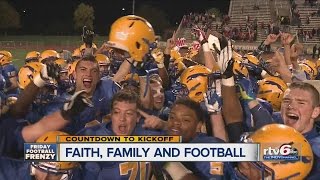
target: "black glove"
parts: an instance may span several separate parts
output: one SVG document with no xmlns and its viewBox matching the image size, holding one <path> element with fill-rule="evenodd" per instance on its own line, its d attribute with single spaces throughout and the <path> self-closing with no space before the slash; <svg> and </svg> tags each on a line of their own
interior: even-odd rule
<svg viewBox="0 0 320 180">
<path fill-rule="evenodd" d="M 82 41 L 86 44 L 91 46 L 93 42 L 94 34 L 94 32 L 86 28 L 88 27 L 84 26 L 83 28 Z"/>
<path fill-rule="evenodd" d="M 61 68 L 58 64 L 54 63 L 47 63 L 46 65 L 47 69 L 47 73 L 48 77 L 51 77 L 52 79 L 59 80 Z"/>
<path fill-rule="evenodd" d="M 233 71 L 234 59 L 232 59 L 228 61 L 227 66 L 227 67 L 222 75 L 222 78 L 225 79 L 231 78 L 234 74 Z"/>
<path fill-rule="evenodd" d="M 63 118 L 69 121 L 71 121 L 73 117 L 77 115 L 83 111 L 87 107 L 93 107 L 93 104 L 91 100 L 85 97 L 84 96 L 85 92 L 86 94 L 85 90 L 83 90 L 81 91 L 75 92 L 70 99 L 66 102 L 65 102 L 63 107 L 61 110 L 61 114 Z"/>
<path fill-rule="evenodd" d="M 40 88 L 45 86 L 46 82 L 47 82 L 54 79 L 57 81 L 59 80 L 59 76 L 61 68 L 58 64 L 52 63 L 48 63 L 46 64 L 42 64 L 41 70 L 39 74 L 38 74 L 34 77 L 33 81 L 36 86 L 40 87 Z"/>
</svg>

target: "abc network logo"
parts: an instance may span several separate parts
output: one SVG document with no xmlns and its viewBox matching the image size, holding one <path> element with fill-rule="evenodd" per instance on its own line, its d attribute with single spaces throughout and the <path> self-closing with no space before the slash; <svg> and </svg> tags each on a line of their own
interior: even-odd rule
<svg viewBox="0 0 320 180">
<path fill-rule="evenodd" d="M 283 144 L 278 148 L 274 148 L 270 147 L 266 148 L 263 149 L 263 160 L 276 160 L 295 161 L 299 160 L 299 154 L 297 149 L 292 147 L 291 145 L 287 144 Z"/>
</svg>

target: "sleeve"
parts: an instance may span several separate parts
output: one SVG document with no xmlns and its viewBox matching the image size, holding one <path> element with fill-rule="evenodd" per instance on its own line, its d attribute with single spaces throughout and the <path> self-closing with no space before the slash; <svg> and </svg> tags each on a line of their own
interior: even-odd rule
<svg viewBox="0 0 320 180">
<path fill-rule="evenodd" d="M 9 180 L 14 179 L 28 179 L 27 177 L 29 176 L 31 180 L 29 165 L 29 163 L 23 161 L 0 157 L 0 179 L 5 179 Z"/>
<path fill-rule="evenodd" d="M 244 131 L 243 132 L 243 127 L 242 122 L 236 122 L 234 123 L 233 123 L 226 125 L 227 132 L 228 134 L 230 144 L 231 143 L 239 142 L 240 138 Z"/>
<path fill-rule="evenodd" d="M 17 70 L 13 65 L 10 65 L 6 66 L 3 70 L 6 77 L 9 78 L 17 76 Z"/>
<path fill-rule="evenodd" d="M 274 122 L 269 112 L 259 104 L 254 107 L 255 108 L 250 109 L 250 111 L 253 117 L 253 119 L 255 123 L 255 129 L 258 129 L 265 125 L 269 124 L 274 123 Z"/>
<path fill-rule="evenodd" d="M 10 157 L 15 158 L 20 158 L 23 156 L 24 140 L 21 133 L 22 129 L 25 125 L 24 123 L 19 123 L 17 120 L 13 119 L 6 119 L 1 123 L 0 128 L 0 156 Z"/>
</svg>

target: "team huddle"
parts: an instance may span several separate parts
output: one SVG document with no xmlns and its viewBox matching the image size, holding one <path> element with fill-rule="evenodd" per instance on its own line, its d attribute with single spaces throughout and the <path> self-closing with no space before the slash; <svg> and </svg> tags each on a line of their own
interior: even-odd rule
<svg viewBox="0 0 320 180">
<path fill-rule="evenodd" d="M 197 27 L 193 29 L 200 47 L 180 48 L 176 46 L 175 37 L 168 39 L 165 49 L 159 48 L 152 25 L 142 17 L 130 15 L 119 18 L 112 24 L 108 41 L 98 48 L 93 42 L 93 32 L 87 29 L 82 37 L 84 43 L 72 53 L 65 51 L 46 50 L 42 52 L 32 51 L 26 55 L 25 64 L 18 71 L 12 63 L 12 54 L 8 51 L 0 51 L 1 74 L 0 81 L 0 179 L 162 179 L 320 179 L 320 138 L 316 123 L 320 113 L 320 98 L 317 83 L 320 72 L 320 61 L 302 60 L 303 46 L 295 42 L 295 38 L 290 33 L 270 34 L 255 51 L 243 54 L 234 49 L 231 40 L 218 33 L 209 30 L 205 32 Z M 55 143 L 58 135 L 100 135 L 116 136 L 147 135 L 181 135 L 183 143 L 281 143 L 300 148 L 300 157 L 298 161 L 226 162 L 65 162 L 27 162 L 22 160 L 24 143 Z M 274 51 L 269 46 L 278 40 L 283 46 Z"/>
</svg>

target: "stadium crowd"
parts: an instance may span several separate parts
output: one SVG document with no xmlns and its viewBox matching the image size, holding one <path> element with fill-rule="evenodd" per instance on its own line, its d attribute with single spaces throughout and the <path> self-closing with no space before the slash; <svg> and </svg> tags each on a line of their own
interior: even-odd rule
<svg viewBox="0 0 320 180">
<path fill-rule="evenodd" d="M 294 36 L 288 33 L 269 34 L 256 50 L 243 54 L 235 51 L 229 38 L 209 28 L 204 29 L 193 25 L 195 36 L 200 45 L 200 49 L 191 48 L 187 50 L 177 48 L 175 34 L 167 40 L 165 49 L 158 48 L 153 28 L 148 21 L 138 16 L 130 15 L 119 18 L 112 24 L 108 41 L 98 48 L 94 43 L 94 33 L 89 30 L 84 31 L 82 38 L 84 43 L 72 53 L 66 51 L 46 50 L 42 52 L 32 51 L 26 55 L 25 65 L 17 70 L 12 63 L 12 54 L 5 50 L 0 51 L 1 74 L 0 79 L 0 100 L 1 104 L 0 119 L 0 179 L 148 179 L 152 176 L 157 179 L 243 179 L 320 179 L 320 138 L 317 122 L 320 112 L 319 82 L 320 62 L 309 59 L 303 59 L 303 45 L 295 42 Z M 158 162 L 146 163 L 143 170 L 132 167 L 140 164 L 129 162 L 23 162 L 23 143 L 28 142 L 55 143 L 57 135 L 181 135 L 183 143 L 222 143 L 229 142 L 252 143 L 266 143 L 283 142 L 299 149 L 300 160 L 296 161 L 254 162 Z M 278 39 L 282 45 L 274 52 L 271 47 Z M 186 24 L 190 21 L 197 18 L 190 18 Z"/>
</svg>

